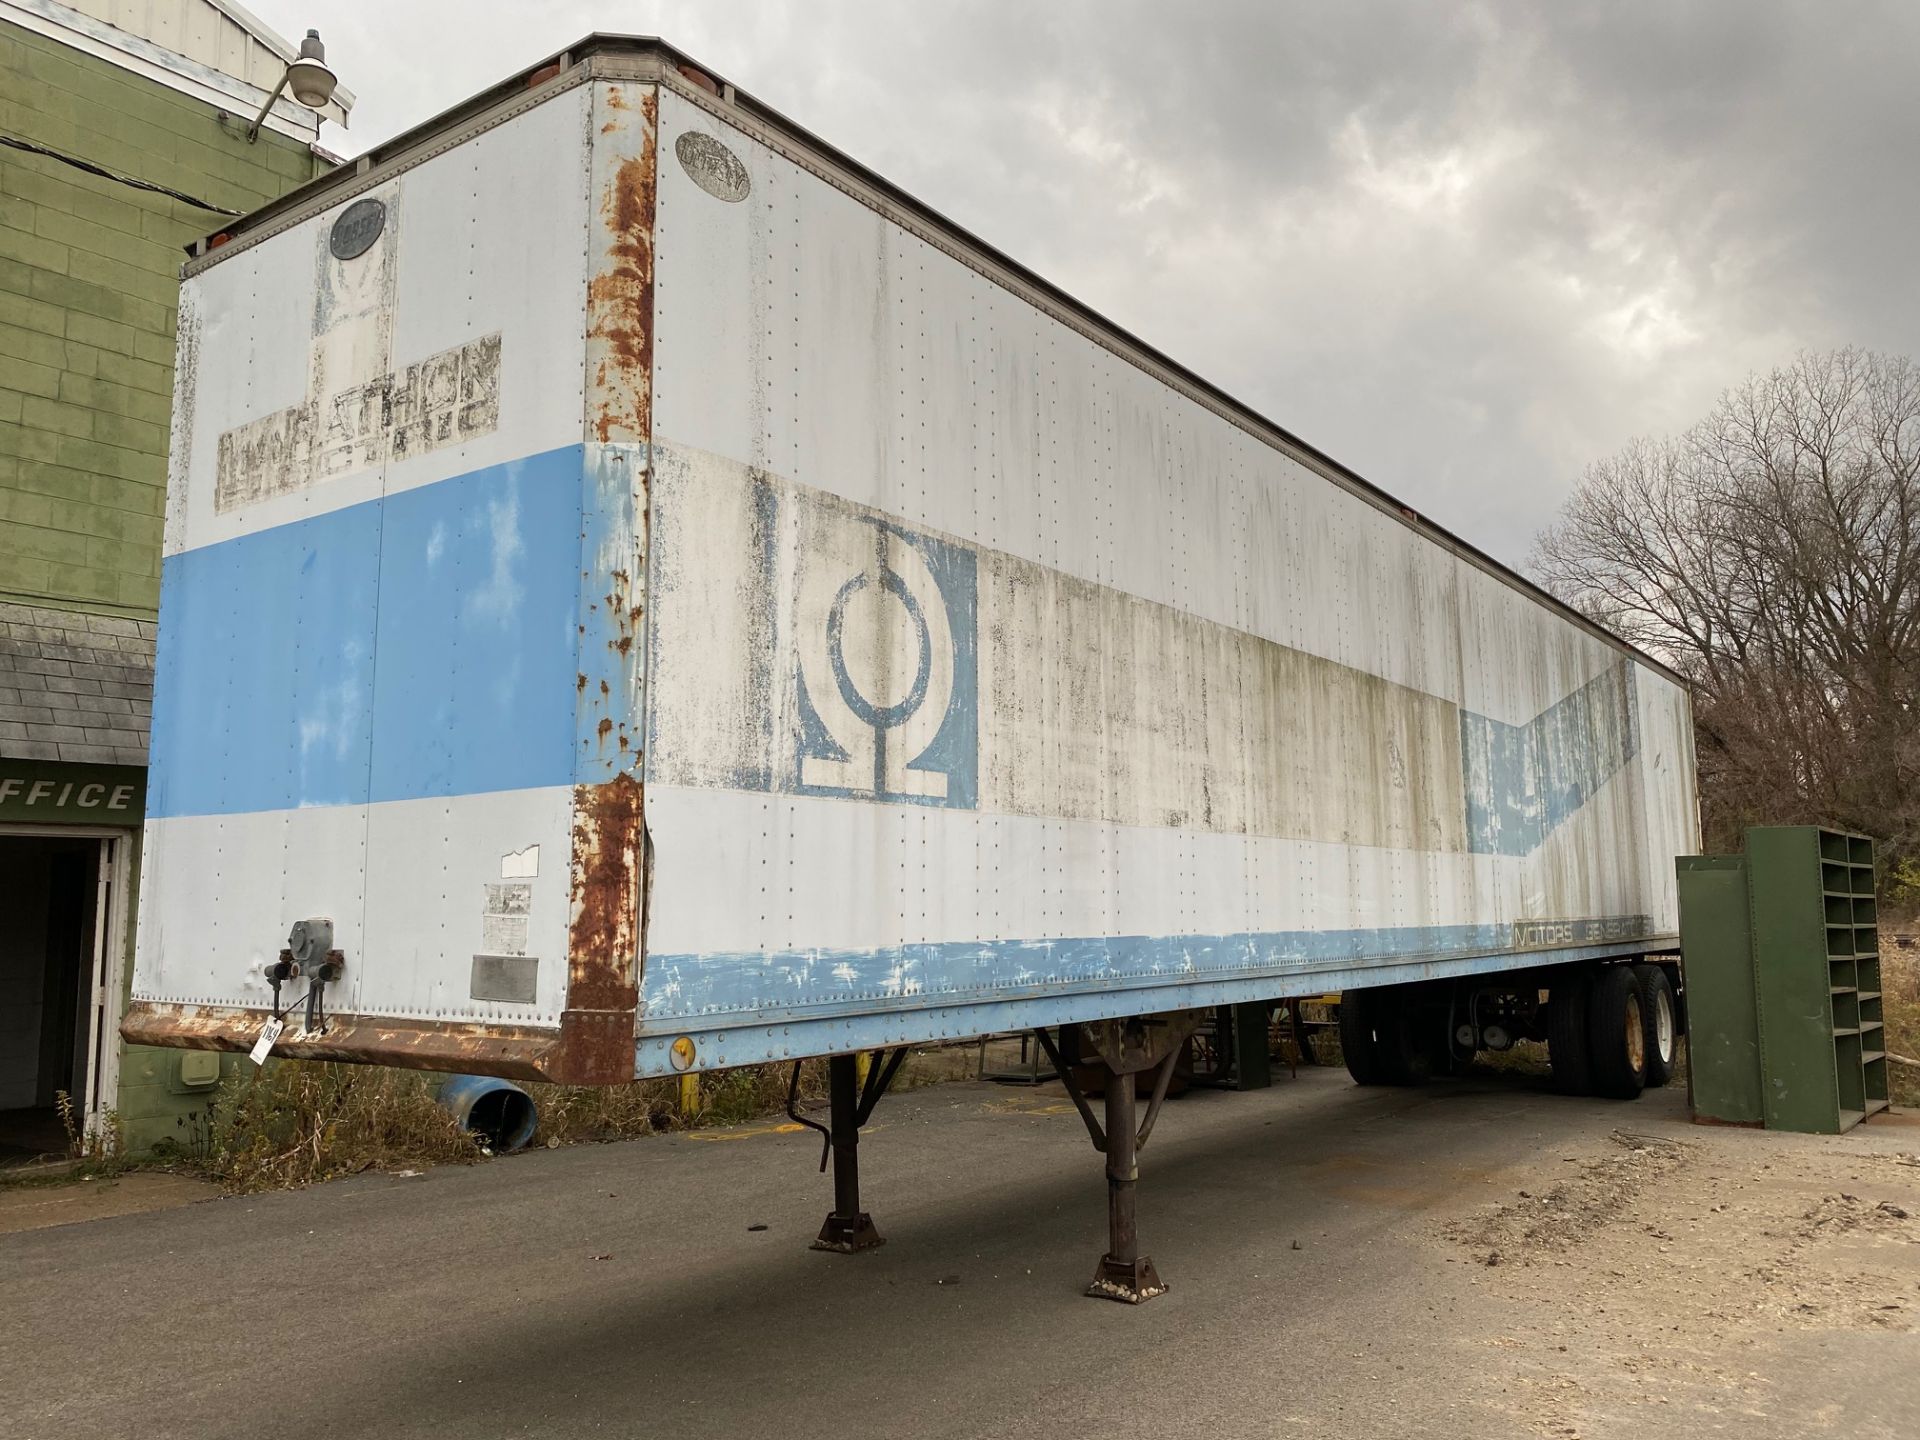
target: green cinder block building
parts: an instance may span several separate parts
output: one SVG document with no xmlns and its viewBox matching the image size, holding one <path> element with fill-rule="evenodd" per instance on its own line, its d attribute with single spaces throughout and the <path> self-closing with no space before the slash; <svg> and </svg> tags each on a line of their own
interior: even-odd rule
<svg viewBox="0 0 1920 1440">
<path fill-rule="evenodd" d="M 296 49 L 231 0 L 0 0 L 0 1163 L 66 1148 L 55 1099 L 66 1094 L 77 1119 L 98 1125 L 110 1111 L 132 1149 L 191 1140 L 219 1074 L 219 1057 L 123 1046 L 116 1034 L 131 965 L 166 485 L 178 278 L 185 245 L 336 163 L 317 143 L 323 121 L 345 125 L 353 97 L 342 88 L 316 113 L 282 96 L 249 135 Z"/>
</svg>

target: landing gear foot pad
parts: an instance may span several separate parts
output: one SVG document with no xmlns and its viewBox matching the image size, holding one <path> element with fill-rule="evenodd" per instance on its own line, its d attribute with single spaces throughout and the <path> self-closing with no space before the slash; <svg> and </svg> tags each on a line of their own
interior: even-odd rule
<svg viewBox="0 0 1920 1440">
<path fill-rule="evenodd" d="M 854 1216 L 848 1217 L 830 1213 L 827 1217 L 820 1233 L 809 1248 L 840 1253 L 853 1253 L 877 1247 L 885 1243 L 867 1212 L 861 1212 Z"/>
<path fill-rule="evenodd" d="M 1089 1297 L 1109 1299 L 1129 1304 L 1138 1304 L 1165 1293 L 1169 1287 L 1161 1281 L 1150 1259 L 1143 1257 L 1130 1262 L 1117 1261 L 1110 1256 L 1103 1256 L 1095 1276 L 1086 1293 Z"/>
</svg>

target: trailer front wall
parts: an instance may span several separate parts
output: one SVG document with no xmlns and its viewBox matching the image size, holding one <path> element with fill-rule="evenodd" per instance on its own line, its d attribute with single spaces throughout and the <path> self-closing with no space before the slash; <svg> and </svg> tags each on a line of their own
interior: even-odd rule
<svg viewBox="0 0 1920 1440">
<path fill-rule="evenodd" d="M 668 1042 L 687 1033 L 702 1065 L 1500 965 L 1669 944 L 1676 925 L 1670 857 L 1695 843 L 1687 699 L 1668 678 L 1088 337 L 702 103 L 661 88 L 650 498 L 647 814 L 657 858 L 643 982 L 640 1069 L 666 1069 Z"/>
<path fill-rule="evenodd" d="M 637 985 L 641 844 L 637 616 L 644 474 L 631 437 L 589 423 L 587 353 L 634 305 L 630 259 L 607 254 L 635 228 L 622 202 L 653 158 L 651 116 L 606 87 L 576 85 L 414 162 L 316 215 L 216 252 L 184 284 L 152 736 L 152 772 L 130 1038 L 244 1048 L 276 998 L 267 974 L 296 919 L 329 918 L 345 970 L 324 992 L 324 1034 L 294 1005 L 285 1053 L 602 1083 L 630 1078 Z M 644 387 L 623 376 L 625 403 L 644 407 Z M 301 976 L 276 997 L 289 1006 L 308 988 Z"/>
</svg>

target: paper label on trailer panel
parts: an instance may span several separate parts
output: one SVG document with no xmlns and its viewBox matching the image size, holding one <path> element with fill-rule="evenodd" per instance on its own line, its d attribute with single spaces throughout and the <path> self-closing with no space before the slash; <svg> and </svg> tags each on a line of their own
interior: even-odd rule
<svg viewBox="0 0 1920 1440">
<path fill-rule="evenodd" d="M 249 1053 L 249 1058 L 256 1066 L 264 1064 L 277 1040 L 285 1028 L 284 1021 L 276 1017 L 266 1023 Z"/>
<path fill-rule="evenodd" d="M 482 916 L 483 928 L 482 941 L 485 952 L 494 955 L 525 955 L 529 946 L 530 912 L 534 885 L 527 881 L 490 882 L 485 885 L 485 908 Z"/>
<path fill-rule="evenodd" d="M 530 911 L 533 887 L 530 883 L 490 883 L 486 885 L 488 913 L 503 915 L 527 915 Z"/>
<path fill-rule="evenodd" d="M 502 915 L 489 913 L 483 918 L 483 944 L 487 953 L 513 955 L 526 954 L 529 935 L 528 920 L 525 915 Z"/>
</svg>

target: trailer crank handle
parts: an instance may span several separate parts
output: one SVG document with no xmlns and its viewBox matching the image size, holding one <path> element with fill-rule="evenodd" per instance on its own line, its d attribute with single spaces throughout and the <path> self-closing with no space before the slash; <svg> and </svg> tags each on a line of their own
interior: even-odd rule
<svg viewBox="0 0 1920 1440">
<path fill-rule="evenodd" d="M 797 1060 L 793 1066 L 786 1102 L 786 1113 L 790 1119 L 803 1126 L 821 1133 L 823 1140 L 823 1146 L 819 1169 L 821 1173 L 825 1173 L 832 1148 L 832 1133 L 829 1127 L 809 1119 L 797 1110 L 797 1091 L 803 1062 Z"/>
</svg>

